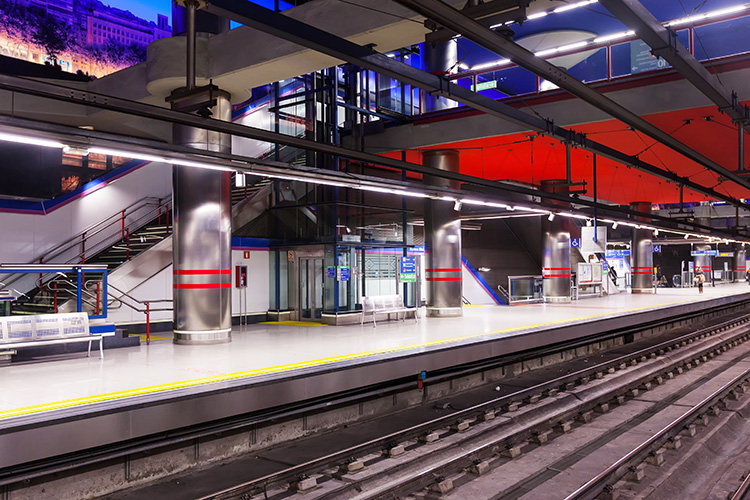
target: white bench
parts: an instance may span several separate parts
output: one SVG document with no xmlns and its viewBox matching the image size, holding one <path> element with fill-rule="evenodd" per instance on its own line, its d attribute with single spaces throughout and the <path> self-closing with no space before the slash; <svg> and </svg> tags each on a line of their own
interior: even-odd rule
<svg viewBox="0 0 750 500">
<path fill-rule="evenodd" d="M 417 308 L 412 308 L 404 306 L 403 299 L 401 295 L 387 295 L 385 296 L 375 296 L 363 297 L 362 302 L 362 312 L 361 325 L 363 325 L 367 314 L 371 314 L 373 318 L 373 327 L 376 327 L 376 314 L 387 314 L 390 320 L 390 314 L 397 313 L 397 320 L 400 313 L 404 313 L 404 321 L 407 313 L 412 312 L 414 315 L 415 322 L 418 321 L 418 312 Z"/>
<path fill-rule="evenodd" d="M 90 333 L 88 317 L 87 313 L 62 313 L 60 314 L 30 315 L 0 317 L 0 351 L 13 351 L 19 348 L 37 346 L 81 342 L 88 342 L 88 357 L 90 355 L 92 341 L 99 341 L 100 358 L 103 359 L 103 337 L 113 335 L 113 333 L 94 334 Z"/>
</svg>

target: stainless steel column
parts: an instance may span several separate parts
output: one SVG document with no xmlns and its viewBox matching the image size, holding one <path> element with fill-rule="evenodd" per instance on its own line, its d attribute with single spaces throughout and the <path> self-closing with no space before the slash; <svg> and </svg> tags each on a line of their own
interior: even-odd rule
<svg viewBox="0 0 750 500">
<path fill-rule="evenodd" d="M 551 302 L 567 302 L 571 300 L 571 286 L 570 229 L 570 218 L 558 216 L 551 221 L 544 216 L 541 221 L 543 245 L 542 268 L 544 299 Z M 542 180 L 541 187 L 543 192 L 563 194 L 570 190 L 566 180 L 560 179 Z M 558 205 L 564 210 L 570 209 L 567 203 L 554 200 L 553 204 Z"/>
<path fill-rule="evenodd" d="M 460 211 L 456 210 L 453 202 L 427 199 L 425 203 L 426 280 L 428 285 L 427 316 L 462 316 L 462 264 Z M 455 150 L 431 150 L 423 152 L 423 165 L 437 169 L 459 173 L 459 152 Z M 425 183 L 436 186 L 458 188 L 457 183 L 436 177 L 425 176 Z"/>
<path fill-rule="evenodd" d="M 633 228 L 631 244 L 631 293 L 651 293 L 655 292 L 653 281 L 653 259 L 652 230 L 640 228 Z M 631 210 L 647 214 L 650 213 L 651 205 L 649 202 L 633 202 L 629 205 Z M 646 222 L 651 220 L 645 217 L 636 219 L 637 221 Z"/>
<path fill-rule="evenodd" d="M 180 344 L 211 344 L 231 341 L 231 288 L 232 284 L 231 255 L 231 173 L 185 166 L 175 166 L 173 171 L 174 232 L 173 241 L 174 284 L 173 294 L 174 304 L 173 326 L 174 330 L 174 342 Z M 178 145 L 225 153 L 231 152 L 231 136 L 179 125 L 173 127 L 173 142 Z M 217 105 L 211 109 L 213 118 L 231 120 L 231 106 L 228 93 L 213 90 Z"/>
<path fill-rule="evenodd" d="M 735 244 L 734 248 L 733 269 L 733 281 L 744 281 L 746 278 L 747 265 L 746 262 L 746 252 L 744 246 L 741 244 Z"/>
<path fill-rule="evenodd" d="M 451 39 L 450 41 L 433 44 L 426 42 L 424 45 L 423 60 L 424 70 L 433 74 L 440 75 L 444 75 L 451 71 L 455 71 L 458 63 L 457 41 Z M 430 112 L 457 107 L 458 103 L 445 97 L 437 97 L 425 92 L 424 111 Z"/>
<path fill-rule="evenodd" d="M 712 261 L 710 255 L 696 255 L 694 258 L 694 271 L 696 274 L 701 270 L 705 276 L 706 283 L 712 283 Z M 708 244 L 697 244 L 692 248 L 696 251 L 709 251 L 714 249 Z"/>
</svg>

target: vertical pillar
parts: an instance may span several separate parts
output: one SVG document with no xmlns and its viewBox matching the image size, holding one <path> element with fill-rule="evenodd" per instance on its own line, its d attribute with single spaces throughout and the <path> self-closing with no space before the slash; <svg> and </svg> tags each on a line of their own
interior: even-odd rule
<svg viewBox="0 0 750 500">
<path fill-rule="evenodd" d="M 733 267 L 733 282 L 744 281 L 746 278 L 747 265 L 746 262 L 746 252 L 744 246 L 741 244 L 735 244 L 734 248 Z"/>
<path fill-rule="evenodd" d="M 428 289 L 427 316 L 462 316 L 462 264 L 460 211 L 456 210 L 453 202 L 427 199 L 425 205 L 426 278 Z M 459 153 L 455 150 L 431 150 L 423 152 L 423 164 L 434 169 L 459 173 Z M 425 183 L 435 186 L 458 188 L 457 183 L 436 177 L 425 176 Z"/>
<path fill-rule="evenodd" d="M 437 75 L 445 75 L 454 68 L 458 61 L 457 43 L 454 39 L 446 42 L 441 42 L 433 44 L 428 42 L 424 42 L 423 59 L 423 66 L 425 71 Z M 424 112 L 432 112 L 457 107 L 458 103 L 445 97 L 440 97 L 425 93 Z"/>
<path fill-rule="evenodd" d="M 174 222 L 173 249 L 174 281 L 173 297 L 174 301 L 173 325 L 175 344 L 211 344 L 231 341 L 231 173 L 177 165 L 173 167 L 173 190 Z M 227 153 L 231 152 L 231 136 L 180 125 L 173 125 L 173 140 L 175 144 L 206 150 Z M 215 91 L 218 103 L 212 110 L 214 117 L 225 120 L 231 119 L 231 105 L 227 94 Z"/>
<path fill-rule="evenodd" d="M 653 258 L 652 231 L 648 229 L 638 228 L 633 229 L 631 244 L 631 293 L 654 293 L 653 276 Z M 649 202 L 633 202 L 629 205 L 631 210 L 646 214 L 650 213 L 651 205 Z M 636 221 L 647 222 L 651 219 L 644 218 L 636 218 Z"/>
<path fill-rule="evenodd" d="M 556 217 L 551 221 L 544 217 L 541 221 L 543 245 L 542 268 L 544 300 L 552 302 L 567 302 L 571 300 L 571 289 L 570 285 L 571 277 L 570 234 L 570 219 L 566 217 Z M 541 187 L 543 192 L 563 194 L 569 192 L 569 186 L 566 180 L 562 179 L 542 180 Z M 552 204 L 558 205 L 563 209 L 568 209 L 569 205 L 564 202 L 553 200 Z"/>
<path fill-rule="evenodd" d="M 229 342 L 231 337 L 231 173 L 185 166 L 173 166 L 173 212 L 174 222 L 173 245 L 173 293 L 174 307 L 173 318 L 174 342 L 180 344 L 209 344 Z M 214 118 L 227 121 L 231 120 L 230 95 L 212 86 L 196 88 L 188 60 L 186 88 L 175 90 L 170 98 L 173 109 L 208 114 Z M 173 125 L 173 144 L 197 149 L 226 153 L 231 153 L 231 136 L 182 125 Z M 193 29 L 197 32 L 216 33 L 228 30 L 230 21 L 199 11 L 188 16 L 186 9 L 175 6 L 177 12 L 173 17 L 173 34 L 177 35 Z"/>
<path fill-rule="evenodd" d="M 704 273 L 707 284 L 712 282 L 712 260 L 710 255 L 705 254 L 703 255 L 696 255 L 694 258 L 694 271 L 696 274 L 700 271 Z M 695 251 L 702 252 L 707 252 L 713 249 L 710 244 L 697 244 L 693 247 Z"/>
</svg>

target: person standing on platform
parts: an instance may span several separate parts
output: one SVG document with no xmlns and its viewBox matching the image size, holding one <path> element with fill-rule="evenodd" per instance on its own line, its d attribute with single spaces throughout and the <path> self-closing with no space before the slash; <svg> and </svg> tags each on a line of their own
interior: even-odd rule
<svg viewBox="0 0 750 500">
<path fill-rule="evenodd" d="M 705 277 L 703 273 L 699 271 L 694 277 L 694 283 L 698 288 L 699 293 L 702 294 L 703 292 L 703 284 L 705 281 Z"/>
</svg>

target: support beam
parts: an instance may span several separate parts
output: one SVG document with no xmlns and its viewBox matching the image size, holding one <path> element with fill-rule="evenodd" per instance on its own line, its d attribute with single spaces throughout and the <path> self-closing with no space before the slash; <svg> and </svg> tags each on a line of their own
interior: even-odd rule
<svg viewBox="0 0 750 500">
<path fill-rule="evenodd" d="M 418 191 L 425 188 L 423 184 L 369 176 L 340 171 L 294 165 L 277 161 L 253 158 L 240 155 L 206 150 L 198 152 L 193 148 L 70 126 L 0 115 L 0 129 L 8 133 L 23 134 L 82 147 L 95 147 L 120 151 L 124 157 L 128 152 L 136 156 L 150 155 L 174 161 L 193 162 L 198 161 L 210 167 L 233 170 L 240 173 L 278 178 L 294 178 L 301 181 L 320 182 L 324 180 L 330 184 L 353 187 L 365 186 L 393 190 L 393 194 L 398 194 L 399 190 Z M 583 198 L 572 199 L 565 194 L 552 193 L 452 172 L 432 169 L 418 164 L 371 155 L 382 161 L 373 163 L 405 171 L 457 181 L 481 188 L 473 191 L 489 201 L 504 202 L 509 196 L 520 195 L 528 198 L 546 200 L 547 204 L 531 201 L 529 205 L 555 211 L 554 201 L 551 205 L 550 200 L 596 209 L 600 218 L 631 219 L 643 215 L 623 207 L 610 205 Z M 712 233 L 715 237 L 733 239 L 746 239 L 747 235 L 720 231 L 706 225 L 693 222 L 689 223 L 669 217 L 650 214 L 652 222 L 659 223 L 658 229 Z M 431 186 L 429 190 L 439 196 L 470 197 L 472 191 L 456 190 Z"/>
<path fill-rule="evenodd" d="M 531 115 L 515 108 L 452 83 L 443 77 L 425 72 L 376 52 L 368 47 L 361 46 L 317 28 L 246 1 L 214 0 L 206 7 L 207 11 L 272 35 L 320 52 L 422 89 L 434 95 L 444 96 L 477 110 L 513 123 L 527 129 L 548 135 L 562 141 L 571 141 L 580 147 L 598 155 L 645 172 L 678 185 L 683 185 L 706 196 L 738 205 L 745 210 L 748 206 L 731 197 L 655 166 L 590 139 L 569 129 L 557 126 L 550 120 Z M 495 37 L 494 32 L 486 30 Z"/>
<path fill-rule="evenodd" d="M 465 16 L 461 12 L 439 0 L 394 0 L 402 5 L 457 32 L 481 46 L 507 58 L 519 66 L 555 84 L 581 99 L 681 154 L 687 158 L 741 186 L 746 189 L 750 189 L 750 181 L 741 177 L 698 152 L 614 101 L 598 92 L 542 58 L 535 56 L 532 52 L 509 40 Z"/>
<path fill-rule="evenodd" d="M 653 54 L 664 59 L 696 88 L 717 105 L 720 111 L 725 113 L 736 122 L 742 122 L 748 120 L 748 112 L 746 107 L 742 106 L 734 93 L 726 89 L 717 77 L 709 72 L 677 39 L 674 32 L 660 23 L 638 0 L 600 0 L 599 2 L 628 27 L 644 42 L 650 46 Z M 747 127 L 747 123 L 743 123 L 743 127 Z"/>
<path fill-rule="evenodd" d="M 176 111 L 108 95 L 95 93 L 47 82 L 0 74 L 0 90 L 96 108 L 154 120 L 164 123 L 181 124 L 256 140 L 299 148 L 366 163 L 419 173 L 425 173 L 421 165 L 333 145 L 316 142 L 288 135 L 239 124 Z M 724 201 L 745 210 L 750 209 L 749 205 L 727 195 L 701 185 L 672 173 L 664 171 L 639 159 L 590 140 L 585 137 L 516 110 L 506 105 L 478 95 L 503 109 L 507 108 L 526 117 L 532 123 L 547 123 L 552 131 L 547 134 L 557 138 L 574 136 L 578 138 L 581 147 L 605 157 L 691 189 L 714 199 Z M 444 175 L 456 180 L 495 189 L 502 187 L 500 183 L 467 175 L 445 172 Z M 49 126 L 58 125 L 46 122 L 40 127 L 31 126 L 32 121 L 26 121 L 24 128 L 40 131 L 42 137 Z M 14 120 L 9 116 L 0 114 L 0 124 Z M 429 77 L 435 77 L 419 70 L 414 70 Z M 498 110 L 493 116 L 503 116 Z M 85 135 L 83 130 L 79 129 L 78 135 Z M 451 84 L 459 90 L 463 87 Z M 85 141 L 81 146 L 86 147 Z M 390 61 L 386 56 L 381 56 Z"/>
</svg>

